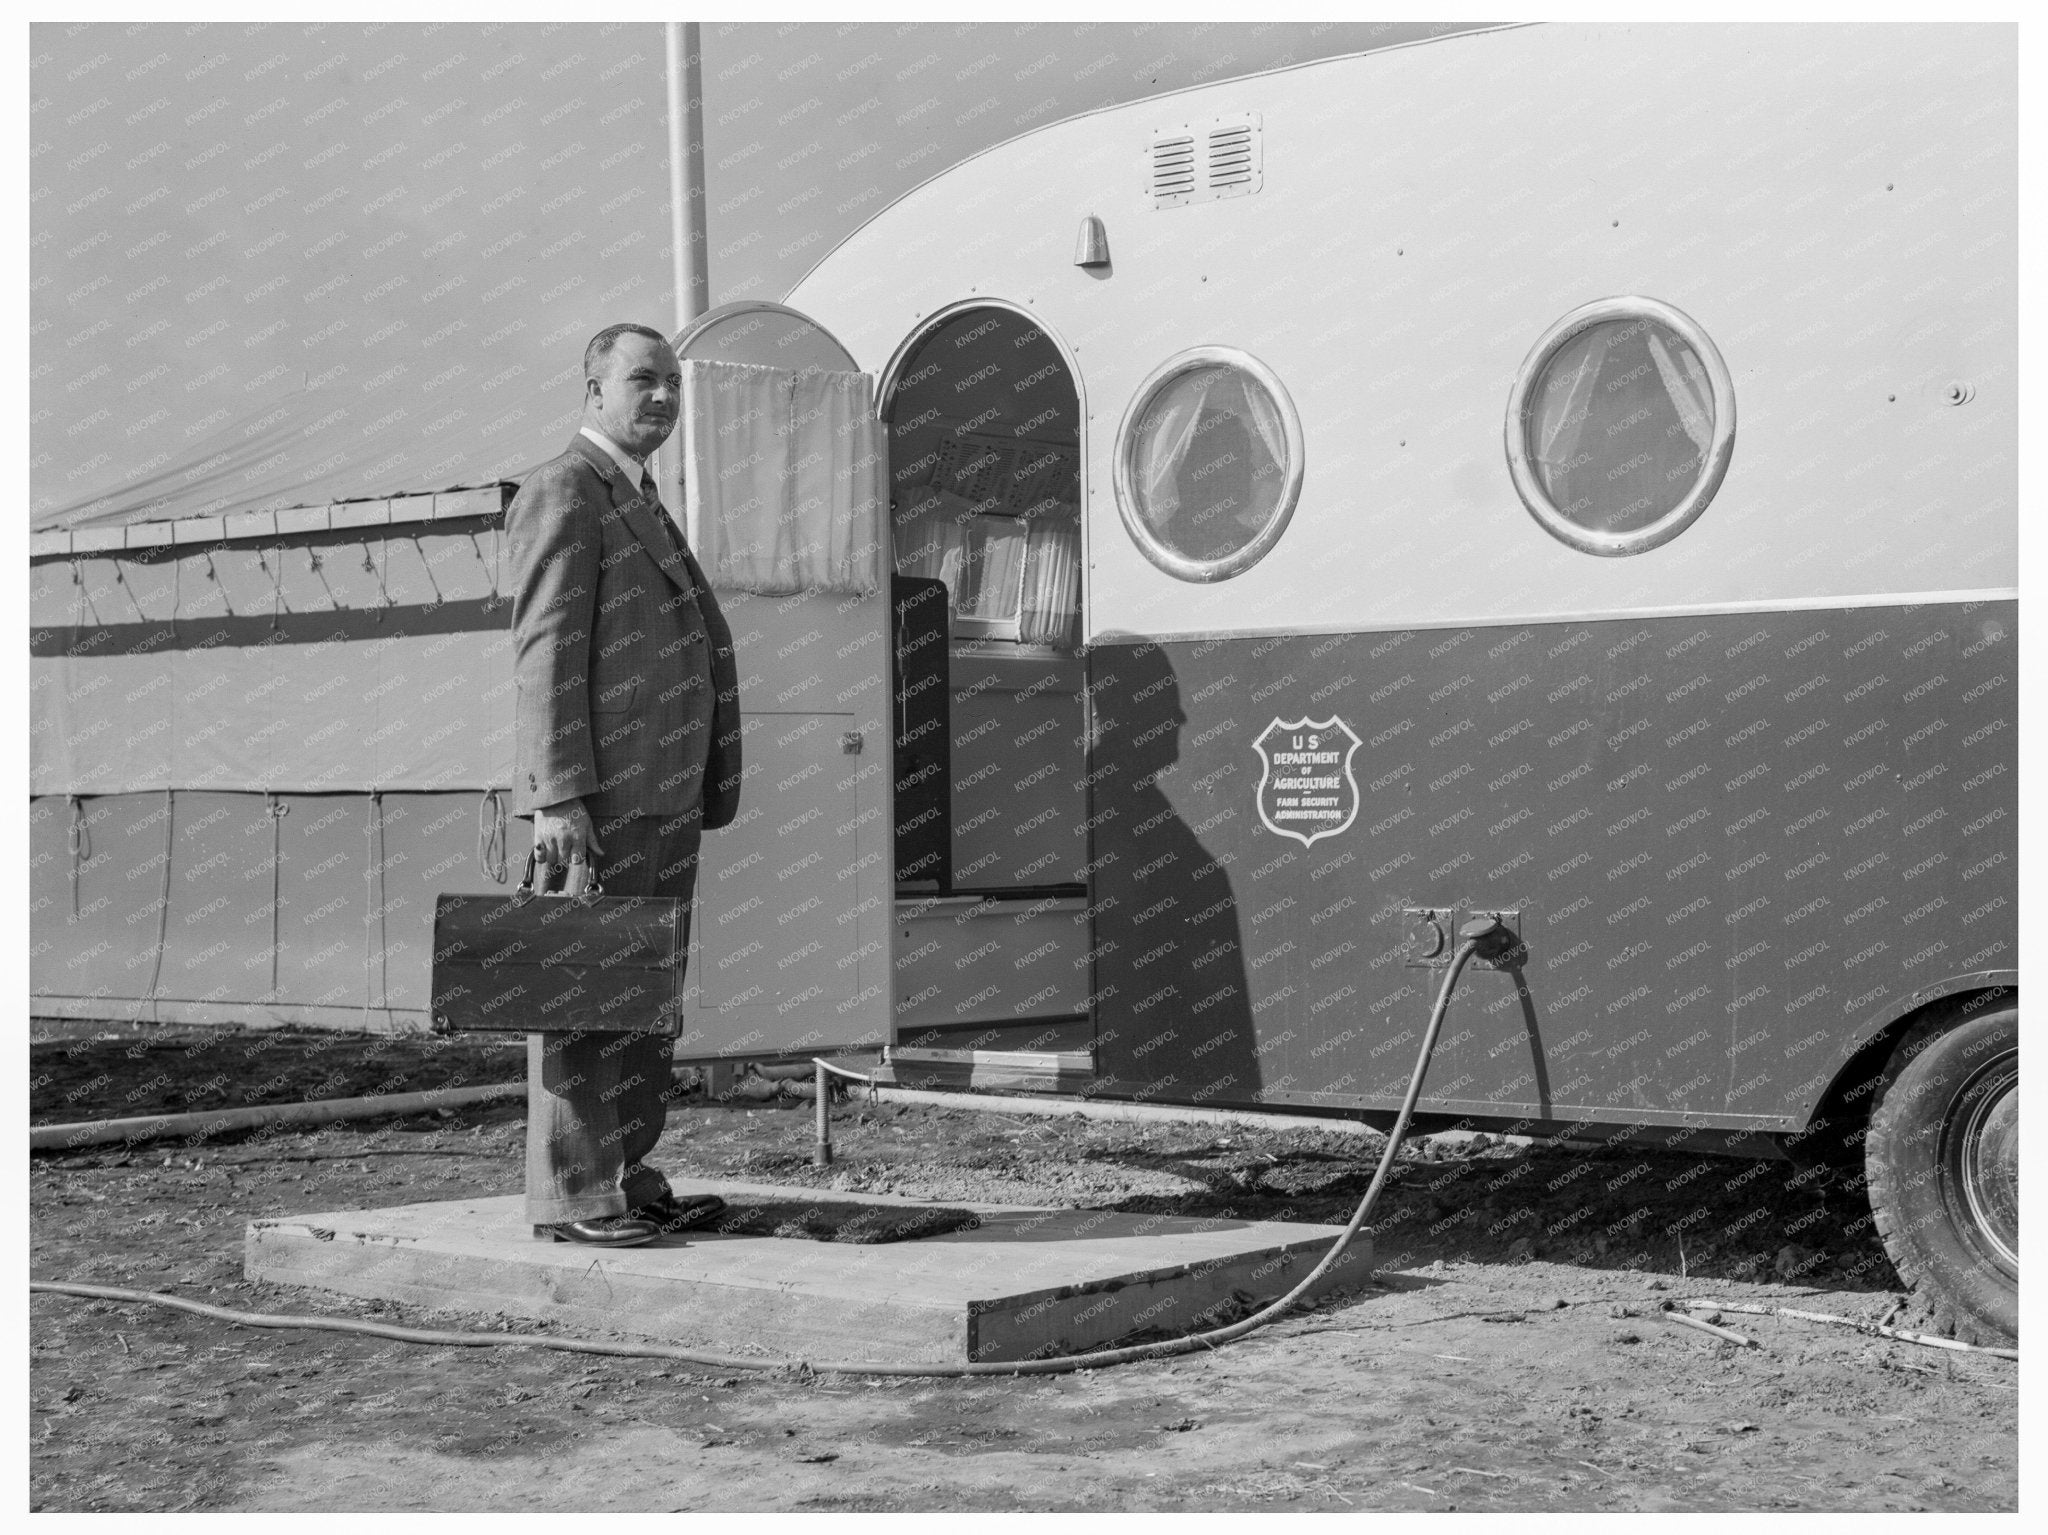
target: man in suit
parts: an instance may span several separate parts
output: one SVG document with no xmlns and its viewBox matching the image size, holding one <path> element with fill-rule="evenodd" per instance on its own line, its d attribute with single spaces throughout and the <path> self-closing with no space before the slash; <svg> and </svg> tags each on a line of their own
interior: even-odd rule
<svg viewBox="0 0 2048 1535">
<path fill-rule="evenodd" d="M 573 895 L 597 878 L 607 894 L 662 895 L 691 901 L 701 832 L 727 825 L 736 814 L 741 773 L 737 677 L 730 630 L 681 532 L 659 499 L 646 462 L 674 428 L 680 407 L 680 363 L 658 330 L 617 324 L 599 332 L 585 348 L 583 425 L 564 453 L 529 474 L 508 509 L 506 523 L 516 575 L 513 615 L 516 696 L 514 814 L 531 817 L 542 889 L 556 869 Z M 537 1236 L 598 1246 L 636 1246 L 716 1211 L 716 1200 L 678 1201 L 660 1172 L 644 1164 L 663 1130 L 673 1047 L 663 1034 L 530 1033 L 526 1210 Z"/>
</svg>

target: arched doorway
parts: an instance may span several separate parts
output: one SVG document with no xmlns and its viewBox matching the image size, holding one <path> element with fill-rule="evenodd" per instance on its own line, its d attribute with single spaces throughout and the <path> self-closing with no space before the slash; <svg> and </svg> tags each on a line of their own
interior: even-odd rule
<svg viewBox="0 0 2048 1535">
<path fill-rule="evenodd" d="M 1081 637 L 1083 412 L 1078 382 L 1063 349 L 1029 314 L 997 301 L 966 302 L 928 317 L 901 347 L 883 377 L 881 415 L 888 430 L 898 618 L 894 688 L 897 713 L 896 805 L 900 957 L 928 952 L 945 963 L 928 986 L 918 984 L 919 959 L 898 976 L 898 1046 L 985 1052 L 1089 1050 L 1086 947 L 1086 754 Z"/>
</svg>

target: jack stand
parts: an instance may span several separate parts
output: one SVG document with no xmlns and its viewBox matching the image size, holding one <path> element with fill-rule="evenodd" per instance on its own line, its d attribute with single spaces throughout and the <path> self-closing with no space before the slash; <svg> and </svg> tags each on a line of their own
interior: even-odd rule
<svg viewBox="0 0 2048 1535">
<path fill-rule="evenodd" d="M 854 1072 L 829 1064 L 821 1058 L 814 1058 L 816 1109 L 816 1130 L 812 1166 L 822 1168 L 833 1164 L 833 1152 L 830 1136 L 829 1104 L 831 1079 L 835 1077 L 849 1081 L 865 1083 L 869 1090 L 869 1102 L 875 1101 L 875 1082 L 873 1077 Z"/>
<path fill-rule="evenodd" d="M 819 1169 L 833 1164 L 833 1150 L 830 1139 L 829 1105 L 830 1085 L 827 1066 L 823 1060 L 816 1060 L 814 1064 L 816 1130 L 812 1164 Z"/>
</svg>

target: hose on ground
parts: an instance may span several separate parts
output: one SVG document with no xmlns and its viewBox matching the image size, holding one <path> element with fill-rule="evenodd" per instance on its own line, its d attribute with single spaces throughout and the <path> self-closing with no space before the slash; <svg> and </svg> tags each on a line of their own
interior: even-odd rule
<svg viewBox="0 0 2048 1535">
<path fill-rule="evenodd" d="M 1457 979 L 1479 948 L 1503 928 L 1497 920 L 1483 919 L 1466 924 L 1431 1013 L 1405 1095 L 1372 1180 L 1341 1234 L 1316 1266 L 1288 1292 L 1255 1313 L 1230 1324 L 1177 1338 L 1049 1358 L 945 1364 L 899 1364 L 865 1361 L 826 1361 L 729 1355 L 662 1344 L 613 1342 L 546 1335 L 425 1330 L 353 1319 L 241 1312 L 163 1293 L 60 1281 L 30 1281 L 30 1292 L 164 1306 L 249 1327 L 324 1330 L 438 1346 L 532 1348 L 682 1362 L 722 1369 L 787 1370 L 803 1373 L 942 1378 L 1062 1374 L 1184 1354 L 1234 1341 L 1280 1317 L 1338 1263 L 1375 1208 L 1412 1118 Z"/>
</svg>

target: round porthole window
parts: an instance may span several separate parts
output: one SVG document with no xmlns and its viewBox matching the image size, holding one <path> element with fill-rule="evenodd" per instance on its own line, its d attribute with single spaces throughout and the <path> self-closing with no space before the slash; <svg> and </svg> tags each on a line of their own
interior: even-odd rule
<svg viewBox="0 0 2048 1535">
<path fill-rule="evenodd" d="M 1119 430 L 1115 458 L 1115 488 L 1120 515 L 1132 540 L 1153 564 L 1184 581 L 1211 582 L 1232 577 L 1260 560 L 1281 536 L 1298 499 L 1303 471 L 1302 436 L 1293 403 L 1273 372 L 1248 354 L 1225 347 L 1202 347 L 1173 356 L 1142 383 Z"/>
<path fill-rule="evenodd" d="M 1514 486 L 1536 520 L 1563 542 L 1590 554 L 1610 556 L 1637 554 L 1672 540 L 1700 515 L 1715 494 L 1728 467 L 1736 421 L 1732 380 L 1718 351 L 1699 325 L 1670 305 L 1637 296 L 1592 302 L 1565 316 L 1537 342 L 1515 380 L 1506 415 L 1506 451 Z"/>
</svg>

